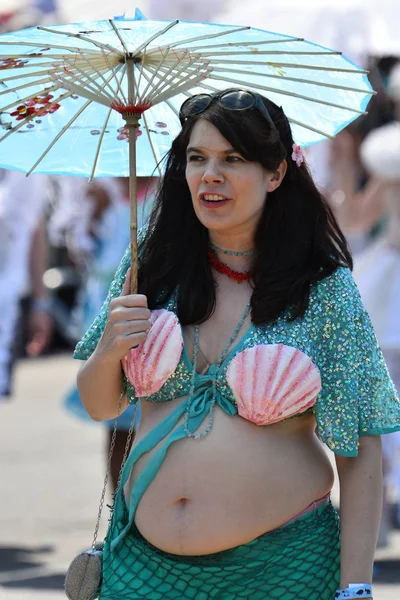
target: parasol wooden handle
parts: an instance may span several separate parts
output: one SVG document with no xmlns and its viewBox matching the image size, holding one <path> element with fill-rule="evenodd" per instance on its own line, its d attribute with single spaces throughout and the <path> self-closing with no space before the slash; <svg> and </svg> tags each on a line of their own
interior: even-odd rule
<svg viewBox="0 0 400 600">
<path fill-rule="evenodd" d="M 138 259 L 137 236 L 137 187 L 136 164 L 136 130 L 139 126 L 139 115 L 124 115 L 129 134 L 129 186 L 130 208 L 130 233 L 131 255 L 131 271 L 130 294 L 136 294 L 138 290 Z"/>
</svg>

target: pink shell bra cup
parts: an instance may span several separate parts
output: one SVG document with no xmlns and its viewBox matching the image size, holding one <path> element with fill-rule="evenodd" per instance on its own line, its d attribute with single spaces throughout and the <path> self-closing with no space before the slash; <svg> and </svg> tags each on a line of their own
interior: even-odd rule
<svg viewBox="0 0 400 600">
<path fill-rule="evenodd" d="M 272 424 L 301 413 L 313 407 L 321 388 L 321 379 L 319 370 L 305 353 L 295 348 L 280 343 L 258 345 L 237 353 L 229 362 L 226 374 L 226 380 L 231 393 L 229 399 L 236 405 L 238 414 L 247 420 L 258 425 Z M 151 326 L 146 341 L 137 348 L 131 350 L 121 362 L 126 376 L 134 388 L 137 396 L 148 399 L 159 392 L 173 374 L 182 358 L 189 362 L 184 345 L 181 327 L 175 313 L 164 309 L 152 311 Z M 200 385 L 207 376 L 197 375 Z M 181 395 L 187 394 L 190 389 L 183 389 Z"/>
</svg>

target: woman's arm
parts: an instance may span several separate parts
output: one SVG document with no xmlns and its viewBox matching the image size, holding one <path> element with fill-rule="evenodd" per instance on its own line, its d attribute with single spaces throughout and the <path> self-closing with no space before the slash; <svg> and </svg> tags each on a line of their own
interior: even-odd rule
<svg viewBox="0 0 400 600">
<path fill-rule="evenodd" d="M 120 396 L 122 387 L 122 372 L 120 360 L 114 360 L 96 350 L 88 360 L 84 363 L 79 372 L 77 378 L 77 383 L 79 394 L 86 409 L 92 418 L 97 421 L 101 421 L 117 417 Z M 128 406 L 126 394 L 122 401 L 121 414 Z"/>
<path fill-rule="evenodd" d="M 357 457 L 343 457 L 336 455 L 336 463 L 338 471 L 340 484 L 341 543 L 341 578 L 340 587 L 345 588 L 351 583 L 372 583 L 373 565 L 381 515 L 383 490 L 382 461 L 382 451 L 381 438 L 377 436 L 361 436 L 359 443 L 359 452 Z"/>
<path fill-rule="evenodd" d="M 29 336 L 26 347 L 27 354 L 31 356 L 36 356 L 42 353 L 48 346 L 51 340 L 53 324 L 52 317 L 50 313 L 50 301 L 49 294 L 44 285 L 43 280 L 43 276 L 48 264 L 47 249 L 47 231 L 45 218 L 42 216 L 33 234 L 30 246 L 30 260 L 29 265 L 31 281 L 32 304 L 31 305 L 28 323 L 28 330 Z"/>
</svg>

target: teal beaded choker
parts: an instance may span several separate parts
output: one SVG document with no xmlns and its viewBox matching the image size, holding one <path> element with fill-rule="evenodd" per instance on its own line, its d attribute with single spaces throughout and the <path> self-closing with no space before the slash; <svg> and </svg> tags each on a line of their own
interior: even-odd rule
<svg viewBox="0 0 400 600">
<path fill-rule="evenodd" d="M 208 425 L 202 433 L 198 434 L 190 432 L 188 425 L 189 421 L 190 410 L 193 399 L 195 387 L 195 379 L 197 371 L 197 359 L 199 347 L 199 328 L 196 324 L 194 330 L 193 365 L 191 377 L 191 383 L 185 413 L 184 431 L 187 436 L 193 439 L 199 439 L 207 435 L 211 429 L 213 420 L 213 410 L 217 397 L 217 381 L 218 373 L 222 364 L 228 353 L 231 346 L 235 341 L 242 327 L 244 322 L 250 311 L 251 300 L 250 299 L 246 306 L 245 310 L 234 331 L 228 343 L 223 350 L 218 360 L 212 382 L 212 399 L 210 404 Z"/>
<path fill-rule="evenodd" d="M 256 251 L 257 250 L 253 249 L 246 251 L 235 251 L 222 249 L 213 244 L 210 240 L 209 245 L 212 250 L 216 253 L 220 253 L 231 256 L 237 256 L 241 257 L 250 256 L 254 255 Z"/>
</svg>

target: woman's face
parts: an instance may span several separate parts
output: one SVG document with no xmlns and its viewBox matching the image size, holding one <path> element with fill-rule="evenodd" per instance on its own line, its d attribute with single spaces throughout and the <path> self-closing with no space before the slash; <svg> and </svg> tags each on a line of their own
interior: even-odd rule
<svg viewBox="0 0 400 600">
<path fill-rule="evenodd" d="M 203 119 L 199 119 L 193 127 L 187 151 L 186 178 L 190 191 L 195 212 L 198 218 L 207 229 L 223 234 L 254 233 L 261 216 L 267 193 L 279 186 L 286 171 L 286 161 L 283 162 L 275 173 L 267 172 L 259 163 L 247 161 L 236 151 L 215 126 Z"/>
</svg>

